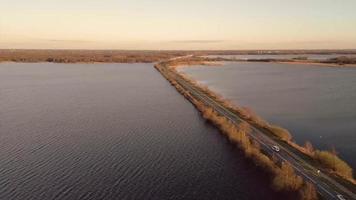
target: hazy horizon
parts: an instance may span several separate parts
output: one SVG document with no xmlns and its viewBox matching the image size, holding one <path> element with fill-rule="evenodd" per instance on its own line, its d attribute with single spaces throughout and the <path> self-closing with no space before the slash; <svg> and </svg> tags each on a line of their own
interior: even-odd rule
<svg viewBox="0 0 356 200">
<path fill-rule="evenodd" d="M 346 0 L 341 3 L 336 3 L 332 0 L 304 0 L 298 1 L 284 0 L 272 0 L 267 3 L 260 0 L 252 0 L 248 2 L 240 0 L 204 0 L 187 1 L 159 0 L 155 1 L 141 0 L 137 2 L 108 0 L 98 1 L 90 0 L 86 1 L 82 0 L 71 1 L 67 0 L 2 0 L 2 5 L 0 9 L 0 49 L 98 49 L 155 50 L 224 50 L 247 49 L 356 49 L 356 14 L 353 10 L 356 6 L 356 1 Z"/>
</svg>

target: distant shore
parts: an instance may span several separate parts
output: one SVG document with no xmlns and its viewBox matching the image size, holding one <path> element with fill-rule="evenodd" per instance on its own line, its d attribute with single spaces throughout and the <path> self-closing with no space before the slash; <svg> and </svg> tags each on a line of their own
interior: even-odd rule
<svg viewBox="0 0 356 200">
<path fill-rule="evenodd" d="M 315 65 L 327 67 L 341 67 L 339 68 L 348 67 L 356 67 L 356 64 L 342 64 L 342 65 L 335 63 L 329 63 L 313 62 L 306 62 L 308 61 L 300 62 L 292 62 L 284 61 L 286 62 L 281 61 L 283 62 L 276 62 L 278 63 L 289 64 L 293 64 L 310 65 Z"/>
<path fill-rule="evenodd" d="M 184 53 L 176 51 L 132 51 L 110 50 L 0 50 L 0 62 L 9 62 L 32 63 L 46 62 L 55 63 L 149 63 L 156 62 L 160 60 L 168 59 L 179 56 L 185 55 Z"/>
<path fill-rule="evenodd" d="M 34 50 L 12 49 L 0 49 L 0 63 L 7 62 L 34 63 L 44 62 L 57 63 L 152 63 L 181 56 L 192 55 L 196 56 L 223 55 L 266 55 L 267 58 L 270 55 L 281 55 L 292 54 L 297 56 L 303 54 L 321 54 L 326 55 L 331 54 L 356 55 L 356 50 L 228 50 L 214 51 L 210 50 L 205 51 L 201 50 L 191 51 L 172 51 L 166 50 L 162 51 L 146 50 L 137 51 L 123 50 Z M 335 66 L 335 64 L 344 64 L 342 66 L 349 66 L 349 64 L 356 65 L 356 59 L 336 58 L 333 60 L 327 60 L 329 63 L 304 60 L 299 60 L 287 59 L 283 60 L 271 59 L 252 59 L 246 61 L 267 62 L 280 62 L 287 63 L 310 64 L 321 64 L 327 66 Z M 213 61 L 242 61 L 244 60 L 230 59 L 218 57 L 210 60 Z"/>
</svg>

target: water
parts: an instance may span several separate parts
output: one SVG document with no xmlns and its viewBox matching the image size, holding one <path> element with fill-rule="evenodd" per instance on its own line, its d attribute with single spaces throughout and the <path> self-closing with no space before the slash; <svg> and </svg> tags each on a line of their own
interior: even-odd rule
<svg viewBox="0 0 356 200">
<path fill-rule="evenodd" d="M 231 59 L 240 59 L 244 60 L 253 59 L 291 59 L 301 57 L 305 57 L 310 60 L 325 60 L 329 59 L 343 56 L 350 57 L 356 57 L 356 54 L 275 54 L 277 55 L 269 54 L 252 54 L 248 55 L 211 55 L 206 57 L 213 57 L 211 58 L 219 57 Z"/>
<path fill-rule="evenodd" d="M 266 175 L 244 159 L 240 152 L 223 137 L 215 128 L 204 121 L 194 107 L 186 100 L 149 64 L 10 64 L 2 63 L 0 67 L 0 200 L 60 199 L 171 199 L 278 199 L 275 193 L 271 192 Z"/>
<path fill-rule="evenodd" d="M 268 121 L 286 128 L 291 131 L 295 140 L 300 144 L 310 141 L 316 146 L 323 149 L 330 149 L 335 147 L 341 157 L 348 161 L 356 170 L 356 160 L 355 162 L 356 149 L 356 68 L 340 68 L 308 65 L 267 63 L 252 63 L 234 62 L 228 63 L 222 67 L 197 67 L 183 68 L 182 70 L 201 82 L 207 85 L 228 99 L 239 105 L 248 107 Z"/>
</svg>

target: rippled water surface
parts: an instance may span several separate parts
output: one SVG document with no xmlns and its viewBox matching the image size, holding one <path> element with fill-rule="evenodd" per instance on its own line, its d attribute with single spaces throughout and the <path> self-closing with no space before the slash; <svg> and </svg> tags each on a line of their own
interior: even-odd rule
<svg viewBox="0 0 356 200">
<path fill-rule="evenodd" d="M 184 71 L 190 75 L 237 104 L 251 108 L 257 113 L 268 121 L 282 126 L 290 130 L 298 143 L 303 144 L 307 139 L 320 148 L 327 149 L 335 147 L 341 157 L 347 160 L 356 170 L 356 68 L 343 68 L 319 66 L 291 64 L 257 63 L 228 63 L 222 67 L 197 67 L 183 68 Z"/>
<path fill-rule="evenodd" d="M 165 79 L 149 64 L 12 64 L 2 63 L 0 67 L 0 200 L 53 199 L 160 199 L 278 199 L 275 193 L 271 193 L 266 176 L 243 158 L 239 151 L 222 137 L 215 128 L 205 122 L 195 108 L 171 87 Z"/>
</svg>

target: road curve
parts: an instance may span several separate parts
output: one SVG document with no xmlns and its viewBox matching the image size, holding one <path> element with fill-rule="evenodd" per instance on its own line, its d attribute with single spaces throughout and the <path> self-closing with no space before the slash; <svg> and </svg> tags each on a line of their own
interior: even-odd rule
<svg viewBox="0 0 356 200">
<path fill-rule="evenodd" d="M 270 137 L 257 128 L 251 125 L 252 129 L 250 135 L 252 139 L 259 143 L 263 151 L 270 155 L 274 155 L 281 161 L 288 161 L 295 170 L 297 174 L 303 177 L 303 179 L 312 183 L 316 186 L 318 192 L 323 199 L 330 200 L 340 200 L 337 195 L 342 195 L 347 200 L 356 200 L 356 195 L 327 175 L 321 172 L 319 174 L 317 169 L 309 164 L 300 157 L 281 144 L 281 142 Z M 200 88 L 193 85 L 180 76 L 175 70 L 171 69 L 167 66 L 158 66 L 159 70 L 167 76 L 174 80 L 183 88 L 190 93 L 192 97 L 212 108 L 221 115 L 226 117 L 233 123 L 238 124 L 245 120 L 241 119 L 238 115 L 209 96 Z M 270 148 L 275 145 L 280 146 L 280 151 L 277 153 Z"/>
</svg>

